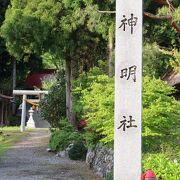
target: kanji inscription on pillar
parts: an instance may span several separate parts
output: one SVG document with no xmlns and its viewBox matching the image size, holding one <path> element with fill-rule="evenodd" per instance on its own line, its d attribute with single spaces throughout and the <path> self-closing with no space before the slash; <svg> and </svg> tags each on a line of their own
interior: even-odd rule
<svg viewBox="0 0 180 180">
<path fill-rule="evenodd" d="M 125 14 L 124 16 L 123 14 L 123 17 L 121 21 L 121 26 L 120 24 L 119 28 L 123 28 L 123 31 L 126 31 L 128 27 L 129 29 L 130 27 L 131 33 L 132 35 L 133 33 L 133 31 L 135 27 L 137 24 L 138 18 L 133 15 L 135 14 L 131 13 L 131 17 L 127 19 Z"/>
<path fill-rule="evenodd" d="M 135 83 L 136 81 L 136 71 L 137 67 L 138 66 L 134 65 L 132 66 L 131 66 L 127 68 L 121 69 L 121 73 L 120 78 L 127 78 L 125 79 L 129 80 L 130 76 Z"/>
<path fill-rule="evenodd" d="M 131 118 L 133 117 L 131 116 L 129 116 L 129 120 L 127 120 L 126 116 L 123 116 L 123 120 L 121 121 L 120 122 L 120 126 L 116 129 L 121 129 L 122 127 L 123 131 L 126 131 L 127 128 L 133 128 L 131 127 L 137 128 L 137 125 L 133 124 L 133 122 L 134 124 L 136 120 Z"/>
<path fill-rule="evenodd" d="M 139 180 L 141 175 L 141 130 L 142 92 L 142 26 L 142 0 L 126 0 L 128 1 L 120 0 L 116 0 L 116 47 L 115 70 L 115 122 L 114 129 L 115 133 L 114 138 L 114 180 Z"/>
</svg>

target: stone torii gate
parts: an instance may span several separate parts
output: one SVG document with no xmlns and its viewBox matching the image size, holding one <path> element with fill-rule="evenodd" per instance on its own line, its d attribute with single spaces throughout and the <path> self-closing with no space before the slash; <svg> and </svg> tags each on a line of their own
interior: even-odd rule
<svg viewBox="0 0 180 180">
<path fill-rule="evenodd" d="M 13 95 L 21 95 L 23 96 L 22 103 L 22 108 L 21 119 L 21 123 L 20 130 L 22 133 L 25 129 L 25 123 L 26 111 L 26 107 L 27 95 L 37 95 L 39 96 L 39 100 L 40 100 L 45 97 L 43 96 L 49 93 L 47 92 L 49 91 L 33 90 L 13 90 Z M 33 99 L 35 100 L 32 100 L 32 102 L 35 101 L 37 102 L 37 99 Z"/>
</svg>

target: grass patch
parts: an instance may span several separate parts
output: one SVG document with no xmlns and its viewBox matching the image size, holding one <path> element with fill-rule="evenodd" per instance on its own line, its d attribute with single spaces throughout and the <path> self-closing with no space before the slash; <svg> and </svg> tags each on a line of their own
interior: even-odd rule
<svg viewBox="0 0 180 180">
<path fill-rule="evenodd" d="M 9 149 L 9 148 L 23 137 L 27 135 L 29 131 L 27 129 L 25 132 L 21 133 L 19 127 L 0 127 L 0 155 L 1 155 Z"/>
</svg>

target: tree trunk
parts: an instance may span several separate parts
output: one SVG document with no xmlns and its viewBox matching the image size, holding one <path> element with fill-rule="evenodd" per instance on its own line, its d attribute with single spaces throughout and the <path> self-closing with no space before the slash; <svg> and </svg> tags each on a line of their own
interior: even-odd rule
<svg viewBox="0 0 180 180">
<path fill-rule="evenodd" d="M 73 112 L 73 92 L 72 94 L 73 88 L 73 81 L 77 78 L 78 74 L 78 67 L 77 60 L 71 60 L 71 73 L 70 80 L 71 84 L 70 89 L 70 121 L 73 126 L 76 127 L 76 114 L 77 113 Z"/>
<path fill-rule="evenodd" d="M 114 40 L 112 27 L 110 26 L 109 31 L 109 35 L 108 39 L 109 37 L 109 42 L 108 46 L 109 52 L 108 67 L 108 73 L 109 77 L 112 77 L 114 74 L 114 67 L 113 63 L 114 55 L 113 57 L 114 47 L 113 46 Z"/>
<path fill-rule="evenodd" d="M 70 96 L 71 92 L 70 94 L 71 88 L 71 84 L 70 80 L 71 72 L 71 63 L 69 59 L 66 59 L 66 65 L 65 69 L 66 73 L 66 116 L 68 119 L 69 121 L 70 119 L 70 100 L 71 94 Z"/>
<path fill-rule="evenodd" d="M 13 78 L 12 76 L 13 81 L 13 85 L 12 89 L 15 90 L 16 86 L 16 61 L 17 60 L 13 59 Z M 16 112 L 16 104 L 13 103 L 12 106 L 12 113 L 15 114 Z M 13 94 L 13 100 L 15 100 L 15 96 Z"/>
<path fill-rule="evenodd" d="M 66 59 L 66 116 L 73 126 L 76 127 L 76 115 L 73 111 L 73 96 L 72 92 L 73 86 L 73 81 L 77 76 L 78 70 L 77 61 L 70 60 L 70 58 Z"/>
<path fill-rule="evenodd" d="M 4 123 L 4 101 L 2 101 L 1 114 L 1 127 Z"/>
</svg>

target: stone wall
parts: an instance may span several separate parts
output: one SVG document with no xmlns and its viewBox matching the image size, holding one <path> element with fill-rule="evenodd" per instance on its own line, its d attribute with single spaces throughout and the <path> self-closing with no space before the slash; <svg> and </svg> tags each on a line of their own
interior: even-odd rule
<svg viewBox="0 0 180 180">
<path fill-rule="evenodd" d="M 113 149 L 109 149 L 99 144 L 99 146 L 98 144 L 94 150 L 88 149 L 88 152 L 86 158 L 86 162 L 90 168 L 91 168 L 95 171 L 98 176 L 102 177 L 106 177 L 107 173 L 113 171 L 113 153 L 114 155 Z"/>
</svg>

